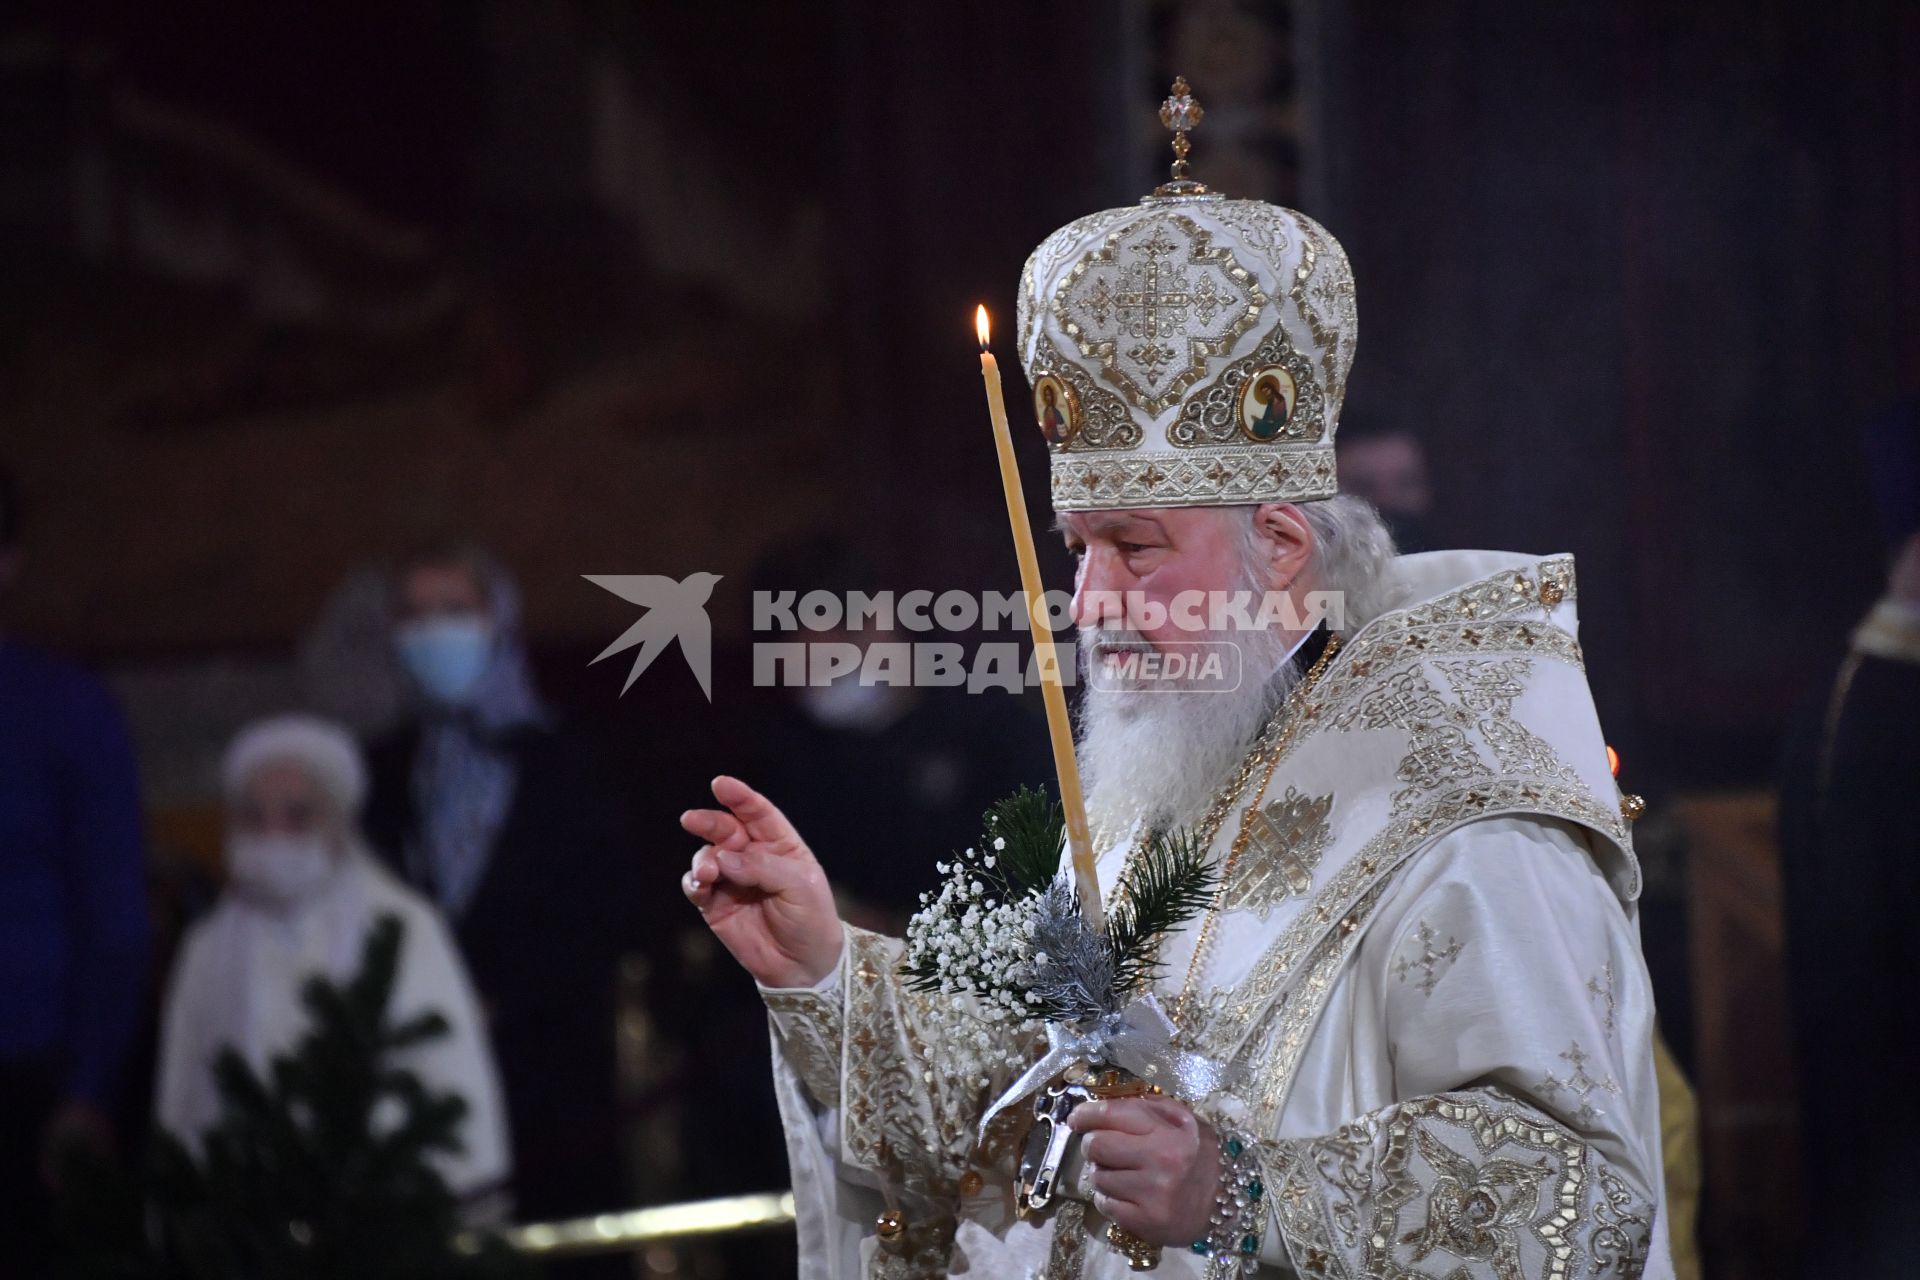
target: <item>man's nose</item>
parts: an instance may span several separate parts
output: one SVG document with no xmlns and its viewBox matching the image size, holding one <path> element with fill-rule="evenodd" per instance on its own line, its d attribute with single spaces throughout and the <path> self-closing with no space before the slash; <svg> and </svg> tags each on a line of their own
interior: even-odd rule
<svg viewBox="0 0 1920 1280">
<path fill-rule="evenodd" d="M 1112 560 L 1097 550 L 1089 549 L 1084 556 L 1077 576 L 1072 604 L 1073 620 L 1077 628 L 1104 627 L 1118 628 L 1124 625 L 1122 614 L 1122 592 Z"/>
</svg>

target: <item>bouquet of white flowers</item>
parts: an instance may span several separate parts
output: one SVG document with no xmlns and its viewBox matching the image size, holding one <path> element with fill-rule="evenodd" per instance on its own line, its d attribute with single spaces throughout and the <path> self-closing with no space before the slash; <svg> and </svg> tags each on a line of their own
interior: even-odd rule
<svg viewBox="0 0 1920 1280">
<path fill-rule="evenodd" d="M 1049 1026 L 1079 1028 L 1113 1022 L 1159 972 L 1160 939 L 1208 907 L 1219 881 L 1200 841 L 1188 832 L 1154 833 L 1120 875 L 1104 932 L 1097 932 L 1084 917 L 1072 879 L 1060 867 L 1064 822 L 1060 805 L 1044 792 L 1024 788 L 988 810 L 983 841 L 936 867 L 945 878 L 937 893 L 921 894 L 922 906 L 909 923 L 902 972 L 915 992 L 942 996 L 956 1023 L 975 1025 L 958 1038 L 981 1053 L 981 1070 L 1021 1059 L 1017 1051 L 1003 1048 L 996 1059 L 989 1046 L 1021 1043 L 1028 1037 L 1005 1034 Z"/>
</svg>

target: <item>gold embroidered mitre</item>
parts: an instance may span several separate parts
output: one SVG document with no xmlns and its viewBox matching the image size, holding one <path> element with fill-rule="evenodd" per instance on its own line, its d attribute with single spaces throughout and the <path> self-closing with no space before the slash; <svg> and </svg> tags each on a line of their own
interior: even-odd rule
<svg viewBox="0 0 1920 1280">
<path fill-rule="evenodd" d="M 1052 453 L 1052 498 L 1056 510 L 1306 501 L 1335 495 L 1334 434 L 1357 336 L 1353 280 L 1345 254 L 1330 234 L 1301 213 L 1261 202 L 1226 198 L 1185 177 L 1186 132 L 1201 116 L 1182 80 L 1161 110 L 1162 120 L 1176 131 L 1174 178 L 1136 205 L 1083 217 L 1049 236 L 1030 257 L 1021 276 L 1018 304 L 1019 351 L 1032 387 L 1035 414 Z"/>
</svg>

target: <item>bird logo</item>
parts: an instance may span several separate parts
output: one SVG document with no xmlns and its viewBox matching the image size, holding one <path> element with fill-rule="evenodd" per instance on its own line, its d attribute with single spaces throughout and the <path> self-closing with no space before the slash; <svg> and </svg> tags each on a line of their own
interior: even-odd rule
<svg viewBox="0 0 1920 1280">
<path fill-rule="evenodd" d="M 670 640 L 676 640 L 709 703 L 712 699 L 710 683 L 711 649 L 711 627 L 705 606 L 722 575 L 698 571 L 679 581 L 660 575 L 582 575 L 586 580 L 647 611 L 588 665 L 638 645 L 639 649 L 621 692 L 622 697 Z"/>
</svg>

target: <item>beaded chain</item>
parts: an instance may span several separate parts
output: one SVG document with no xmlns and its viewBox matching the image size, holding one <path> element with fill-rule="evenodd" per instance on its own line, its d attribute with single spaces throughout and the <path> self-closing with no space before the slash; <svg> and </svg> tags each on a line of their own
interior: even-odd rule
<svg viewBox="0 0 1920 1280">
<path fill-rule="evenodd" d="M 1222 1133 L 1219 1143 L 1220 1181 L 1206 1236 L 1192 1242 L 1191 1252 L 1210 1260 L 1205 1275 L 1214 1280 L 1251 1272 L 1257 1267 L 1265 1222 L 1264 1188 L 1257 1160 L 1252 1156 L 1249 1144 L 1237 1135 Z"/>
</svg>

